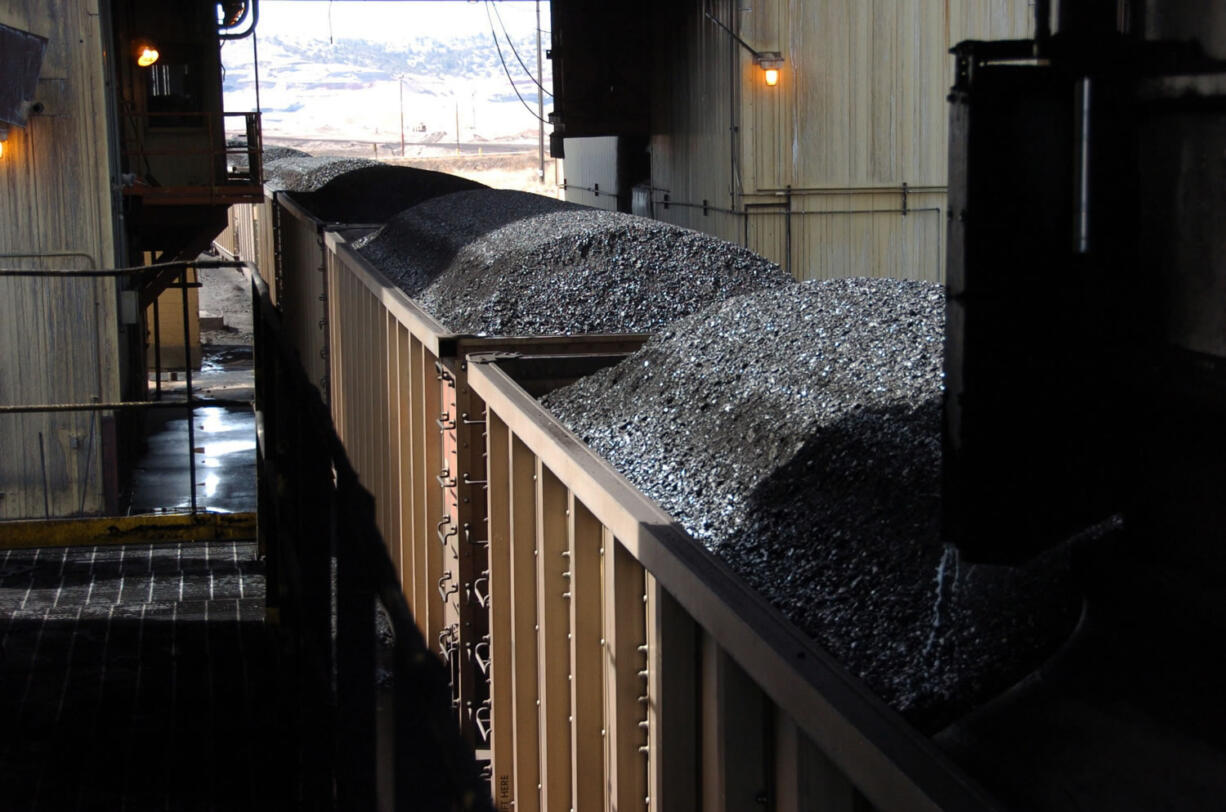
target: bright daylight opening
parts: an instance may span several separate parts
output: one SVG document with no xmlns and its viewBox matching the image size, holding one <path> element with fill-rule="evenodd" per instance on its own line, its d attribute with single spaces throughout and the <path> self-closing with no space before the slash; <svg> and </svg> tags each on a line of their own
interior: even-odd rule
<svg viewBox="0 0 1226 812">
<path fill-rule="evenodd" d="M 495 187 L 557 195 L 558 174 L 543 137 L 552 103 L 552 66 L 545 55 L 550 46 L 548 2 L 324 2 L 263 0 L 255 43 L 248 39 L 227 42 L 223 48 L 225 110 L 254 110 L 257 106 L 257 76 L 252 53 L 258 54 L 258 95 L 265 147 L 289 147 L 317 156 L 364 158 L 462 175 Z"/>
</svg>

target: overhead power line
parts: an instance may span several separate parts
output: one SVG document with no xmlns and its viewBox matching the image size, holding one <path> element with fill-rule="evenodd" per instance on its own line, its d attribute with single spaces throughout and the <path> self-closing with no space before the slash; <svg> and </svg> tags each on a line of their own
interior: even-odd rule
<svg viewBox="0 0 1226 812">
<path fill-rule="evenodd" d="M 503 35 L 520 65 L 524 72 L 543 93 L 552 98 L 552 93 L 534 76 L 518 53 L 507 31 L 505 24 L 502 20 L 496 4 L 493 7 L 495 15 L 498 19 L 499 24 L 503 31 Z M 487 0 L 487 8 L 492 4 Z"/>
<path fill-rule="evenodd" d="M 502 66 L 510 84 L 517 97 L 526 110 L 536 119 L 543 123 L 549 123 L 531 108 L 520 93 L 512 77 L 508 68 L 498 39 L 493 20 L 489 7 L 489 0 L 486 0 L 486 6 L 487 18 L 489 19 L 491 32 Z"/>
</svg>

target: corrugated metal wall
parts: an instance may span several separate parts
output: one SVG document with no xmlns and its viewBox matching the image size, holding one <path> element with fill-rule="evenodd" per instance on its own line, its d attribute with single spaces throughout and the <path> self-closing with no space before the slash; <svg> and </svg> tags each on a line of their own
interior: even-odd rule
<svg viewBox="0 0 1226 812">
<path fill-rule="evenodd" d="M 45 108 L 22 128 L 11 128 L 0 166 L 0 267 L 56 269 L 107 268 L 114 263 L 102 48 L 98 3 L 75 0 L 6 0 L 0 4 L 0 22 L 49 38 L 36 98 Z M 10 405 L 119 400 L 117 303 L 114 282 L 109 279 L 9 279 L 0 280 L 0 403 Z M 99 512 L 103 509 L 102 462 L 102 416 L 94 412 L 0 417 L 0 519 Z"/>
<path fill-rule="evenodd" d="M 695 1 L 659 26 L 657 103 L 653 110 L 652 166 L 656 217 L 738 241 L 787 267 L 800 279 L 863 275 L 943 280 L 947 146 L 947 91 L 952 82 L 951 45 L 968 38 L 1012 38 L 1031 35 L 1031 4 L 1023 0 L 782 0 L 715 2 L 710 11 L 758 51 L 781 51 L 785 61 L 779 86 L 767 88 L 749 53 L 703 14 L 703 3 Z"/>
<path fill-rule="evenodd" d="M 731 241 L 744 243 L 744 218 L 729 213 L 739 207 L 736 193 L 739 189 L 739 139 L 733 129 L 734 114 L 740 108 L 739 46 L 704 15 L 704 4 L 713 16 L 731 25 L 738 4 L 732 0 L 713 0 L 708 4 L 695 0 L 688 3 L 659 4 L 653 92 L 651 154 L 655 217 L 660 219 L 713 234 Z"/>
</svg>

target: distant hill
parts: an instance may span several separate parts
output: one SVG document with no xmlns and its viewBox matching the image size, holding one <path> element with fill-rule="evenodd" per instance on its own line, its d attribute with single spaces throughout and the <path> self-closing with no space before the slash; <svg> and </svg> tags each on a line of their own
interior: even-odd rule
<svg viewBox="0 0 1226 812">
<path fill-rule="evenodd" d="M 536 129 L 536 86 L 503 40 L 502 52 L 517 87 L 528 105 L 521 103 L 508 81 L 491 36 L 470 36 L 444 40 L 425 36 L 400 45 L 357 39 L 298 41 L 275 36 L 259 39 L 259 92 L 265 132 L 274 135 L 379 141 L 399 141 L 403 76 L 404 123 L 407 141 L 424 140 L 427 132 L 449 142 L 455 140 L 457 116 L 461 140 L 503 139 Z M 225 109 L 236 111 L 255 109 L 255 78 L 249 45 L 239 40 L 223 48 Z M 535 42 L 529 54 L 518 40 L 519 56 L 535 71 Z M 546 89 L 552 84 L 549 63 L 545 62 Z M 545 96 L 546 113 L 552 107 L 551 97 Z"/>
</svg>

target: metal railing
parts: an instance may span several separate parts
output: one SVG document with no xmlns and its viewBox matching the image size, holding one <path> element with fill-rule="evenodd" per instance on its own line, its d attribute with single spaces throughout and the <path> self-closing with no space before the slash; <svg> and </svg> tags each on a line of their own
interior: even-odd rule
<svg viewBox="0 0 1226 812">
<path fill-rule="evenodd" d="M 0 269 L 0 278 L 77 278 L 124 277 L 141 279 L 178 270 L 178 281 L 167 286 L 181 290 L 181 315 L 184 328 L 185 386 L 185 400 L 161 401 L 161 350 L 160 329 L 156 299 L 154 305 L 154 345 L 157 380 L 154 401 L 134 401 L 0 405 L 0 414 L 47 414 L 61 412 L 137 412 L 155 409 L 180 409 L 186 411 L 188 433 L 186 451 L 189 462 L 189 492 L 190 512 L 194 517 L 199 511 L 195 451 L 195 426 L 191 417 L 197 407 L 214 406 L 230 407 L 250 405 L 249 401 L 217 398 L 202 399 L 195 396 L 187 328 L 190 321 L 188 290 L 200 284 L 187 281 L 189 272 L 202 269 L 242 268 L 243 262 L 171 262 L 130 268 L 73 270 L 17 269 Z M 45 509 L 45 518 L 52 518 L 48 504 Z M 44 492 L 44 503 L 49 502 Z"/>
<path fill-rule="evenodd" d="M 125 167 L 123 193 L 128 196 L 137 196 L 152 204 L 188 205 L 257 202 L 263 199 L 262 133 L 260 113 L 256 112 L 149 112 L 125 114 Z M 157 177 L 155 166 L 163 170 L 182 167 L 183 162 L 202 172 L 202 179 L 187 183 L 168 182 Z M 243 142 L 232 146 L 228 143 L 226 121 L 241 118 Z M 167 162 L 171 158 L 177 166 Z"/>
</svg>

